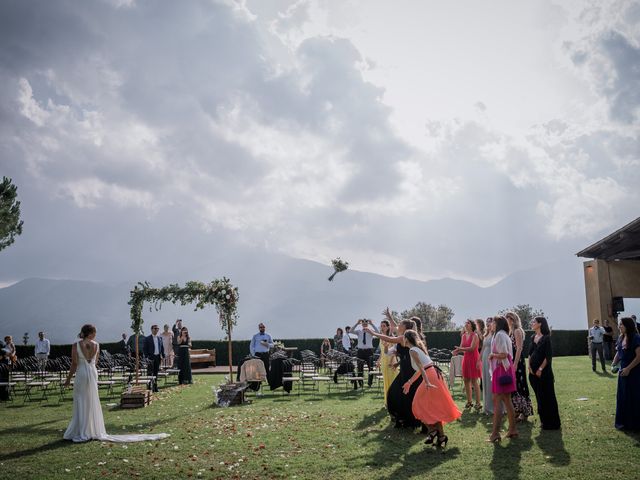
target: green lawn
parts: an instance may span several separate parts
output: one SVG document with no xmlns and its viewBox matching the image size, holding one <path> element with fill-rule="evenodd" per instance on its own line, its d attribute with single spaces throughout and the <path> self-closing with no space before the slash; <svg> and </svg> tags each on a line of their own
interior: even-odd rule
<svg viewBox="0 0 640 480">
<path fill-rule="evenodd" d="M 278 390 L 243 406 L 222 409 L 212 406 L 212 385 L 222 380 L 221 376 L 195 375 L 195 385 L 186 388 L 170 387 L 163 389 L 148 408 L 133 410 L 123 410 L 103 405 L 108 433 L 141 432 L 169 432 L 172 436 L 164 441 L 122 445 L 96 442 L 73 444 L 61 439 L 71 415 L 72 401 L 22 404 L 22 400 L 0 405 L 0 478 L 28 479 L 130 478 L 264 478 L 333 479 L 420 478 L 559 478 L 638 478 L 639 437 L 616 431 L 613 427 L 616 381 L 613 375 L 593 374 L 587 357 L 565 357 L 554 360 L 557 390 L 563 428 L 561 432 L 540 432 L 538 417 L 520 428 L 520 437 L 494 446 L 485 442 L 491 427 L 489 418 L 475 413 L 464 413 L 461 421 L 448 426 L 449 446 L 444 453 L 424 446 L 422 434 L 392 428 L 382 404 L 382 396 L 372 391 L 362 396 L 343 392 L 329 396 L 282 396 Z M 454 395 L 459 405 L 464 405 L 459 382 Z"/>
</svg>

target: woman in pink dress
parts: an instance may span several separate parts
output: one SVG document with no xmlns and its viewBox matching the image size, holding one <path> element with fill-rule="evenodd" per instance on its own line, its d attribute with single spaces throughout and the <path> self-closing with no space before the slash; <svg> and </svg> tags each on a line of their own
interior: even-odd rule
<svg viewBox="0 0 640 480">
<path fill-rule="evenodd" d="M 518 436 L 514 409 L 511 399 L 512 392 L 516 391 L 516 381 L 512 355 L 512 344 L 508 334 L 509 330 L 508 322 L 504 316 L 494 316 L 495 334 L 491 344 L 491 352 L 488 358 L 491 363 L 492 375 L 492 387 L 494 406 L 493 429 L 488 441 L 497 442 L 501 440 L 500 432 L 503 408 L 507 411 L 509 429 L 505 437 L 513 438 Z"/>
<path fill-rule="evenodd" d="M 462 373 L 467 401 L 465 408 L 470 408 L 473 406 L 472 399 L 472 388 L 475 393 L 475 397 L 476 403 L 474 408 L 479 413 L 482 408 L 480 397 L 479 379 L 481 378 L 481 363 L 479 353 L 479 338 L 476 332 L 476 324 L 468 319 L 464 326 L 464 332 L 461 338 L 461 345 L 455 348 L 452 353 L 456 355 L 460 352 L 464 353 L 462 364 Z"/>
</svg>

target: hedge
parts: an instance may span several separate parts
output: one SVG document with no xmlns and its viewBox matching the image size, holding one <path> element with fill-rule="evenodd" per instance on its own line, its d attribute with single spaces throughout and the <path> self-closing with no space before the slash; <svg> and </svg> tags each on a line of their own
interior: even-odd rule
<svg viewBox="0 0 640 480">
<path fill-rule="evenodd" d="M 565 356 L 588 355 L 587 330 L 555 330 L 552 335 L 553 356 Z M 460 331 L 435 331 L 426 333 L 427 343 L 429 348 L 442 348 L 451 349 L 460 342 Z M 218 365 L 227 365 L 228 351 L 228 343 L 224 340 L 194 340 L 193 349 L 215 349 Z M 319 354 L 321 344 L 323 339 L 317 338 L 313 339 L 294 339 L 284 340 L 285 347 L 297 347 L 299 352 L 307 349 Z M 233 363 L 237 365 L 239 361 L 249 354 L 249 340 L 232 341 L 233 355 Z M 71 345 L 51 345 L 51 358 L 71 355 Z M 34 354 L 34 346 L 16 345 L 18 358 L 23 358 Z M 112 353 L 118 352 L 118 343 L 102 343 L 101 348 Z M 527 331 L 524 350 L 526 355 L 530 341 L 533 335 L 533 331 Z"/>
</svg>

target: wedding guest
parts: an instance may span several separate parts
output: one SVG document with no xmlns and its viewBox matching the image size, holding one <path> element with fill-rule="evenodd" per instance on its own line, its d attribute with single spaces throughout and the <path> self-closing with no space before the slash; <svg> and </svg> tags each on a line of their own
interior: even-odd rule
<svg viewBox="0 0 640 480">
<path fill-rule="evenodd" d="M 480 393 L 478 381 L 481 377 L 480 360 L 478 350 L 479 338 L 476 332 L 476 324 L 470 319 L 465 322 L 464 328 L 465 330 L 461 338 L 461 345 L 455 348 L 451 354 L 456 355 L 460 352 L 463 352 L 462 369 L 462 373 L 467 401 L 465 408 L 469 408 L 473 407 L 472 398 L 472 389 L 475 394 L 475 409 L 478 413 L 482 408 L 480 401 Z"/>
<path fill-rule="evenodd" d="M 501 440 L 500 431 L 502 420 L 502 403 L 506 409 L 509 427 L 506 437 L 513 438 L 518 436 L 516 425 L 515 413 L 511 399 L 512 392 L 516 391 L 515 373 L 512 354 L 512 343 L 508 334 L 509 326 L 505 317 L 497 315 L 494 319 L 494 327 L 495 333 L 491 345 L 491 352 L 489 356 L 492 373 L 492 389 L 494 406 L 493 423 L 493 429 L 488 441 L 497 442 Z"/>
<path fill-rule="evenodd" d="M 606 372 L 603 346 L 605 330 L 600 325 L 600 320 L 596 318 L 593 322 L 593 326 L 589 330 L 589 338 L 591 342 L 590 350 L 592 361 L 592 370 L 596 372 L 596 354 L 599 356 L 603 372 Z"/>
<path fill-rule="evenodd" d="M 462 414 L 453 400 L 441 373 L 429 357 L 426 347 L 415 330 L 406 330 L 403 336 L 405 346 L 409 347 L 411 362 L 415 372 L 403 386 L 403 392 L 408 395 L 412 385 L 421 376 L 424 382 L 416 390 L 412 405 L 412 411 L 414 416 L 429 428 L 428 438 L 424 443 L 429 444 L 435 443 L 438 448 L 445 448 L 448 442 L 448 437 L 444 433 L 443 426 L 459 418 Z"/>
<path fill-rule="evenodd" d="M 45 336 L 44 332 L 40 331 L 42 332 L 38 332 L 38 339 L 35 345 L 35 355 L 38 361 L 39 369 L 42 371 L 46 371 L 47 364 L 48 358 L 50 354 L 50 342 Z"/>
<path fill-rule="evenodd" d="M 403 386 L 409 378 L 413 376 L 415 372 L 411 362 L 409 350 L 411 349 L 403 344 L 404 333 L 408 330 L 416 331 L 416 324 L 414 320 L 406 319 L 400 322 L 397 327 L 398 333 L 397 337 L 386 336 L 375 332 L 371 329 L 368 330 L 372 335 L 377 337 L 381 340 L 396 345 L 396 354 L 399 360 L 399 370 L 398 374 L 389 387 L 387 394 L 387 409 L 390 416 L 395 423 L 396 428 L 408 427 L 413 428 L 423 425 L 413 414 L 412 405 L 415 393 L 422 381 L 421 377 L 411 385 L 411 389 L 407 392 L 403 394 Z M 424 426 L 424 432 L 427 433 L 428 429 Z"/>
<path fill-rule="evenodd" d="M 173 348 L 173 342 L 174 334 L 170 331 L 170 327 L 167 323 L 163 327 L 163 331 L 160 335 L 162 339 L 163 347 L 165 355 L 163 362 L 163 368 L 170 368 L 174 363 L 174 358 L 175 354 Z"/>
<path fill-rule="evenodd" d="M 181 335 L 181 331 L 183 327 L 182 323 L 182 319 L 177 319 L 172 328 L 173 337 L 173 341 L 172 345 L 174 353 L 174 369 L 177 365 L 177 360 L 179 352 L 179 339 Z"/>
<path fill-rule="evenodd" d="M 118 343 L 118 352 L 125 355 L 130 355 L 130 350 L 127 343 L 127 337 L 126 333 L 122 333 L 121 335 L 121 339 Z"/>
<path fill-rule="evenodd" d="M 529 380 L 536 396 L 537 408 L 541 423 L 541 428 L 547 430 L 558 430 L 561 426 L 554 386 L 554 377 L 552 367 L 552 356 L 551 333 L 545 317 L 534 317 L 531 326 L 534 331 L 534 335 L 529 350 Z"/>
<path fill-rule="evenodd" d="M 513 393 L 511 398 L 518 421 L 526 421 L 528 416 L 533 415 L 532 403 L 531 403 L 527 379 L 527 372 L 523 353 L 524 337 L 524 331 L 521 326 L 521 322 L 519 316 L 514 312 L 507 312 L 505 316 L 508 322 L 509 328 L 509 335 L 512 341 L 513 359 L 515 368 L 516 382 L 516 392 Z"/>
<path fill-rule="evenodd" d="M 395 344 L 381 340 L 380 339 L 381 353 L 378 361 L 378 365 L 383 377 L 383 382 L 384 402 L 386 407 L 387 401 L 387 393 L 390 386 L 393 381 L 398 374 L 396 367 L 395 369 L 396 349 Z M 383 335 L 391 337 L 392 332 L 389 320 L 382 320 L 380 324 L 380 331 Z"/>
<path fill-rule="evenodd" d="M 484 413 L 491 416 L 493 413 L 493 396 L 491 386 L 491 371 L 489 359 L 489 355 L 491 352 L 491 345 L 494 335 L 494 327 L 493 318 L 487 318 L 485 332 L 483 339 L 483 345 L 481 350 L 482 374 Z"/>
<path fill-rule="evenodd" d="M 640 336 L 637 331 L 635 321 L 629 317 L 625 317 L 620 320 L 619 327 L 620 336 L 617 343 L 615 356 L 613 362 L 615 366 L 620 368 L 618 379 L 616 408 L 615 427 L 620 430 L 635 431 L 640 430 L 640 368 L 638 364 L 640 360 Z"/>
<path fill-rule="evenodd" d="M 483 342 L 485 336 L 486 326 L 485 321 L 481 319 L 477 319 L 475 320 L 476 330 L 476 334 L 477 334 L 479 338 L 479 342 L 478 349 L 480 354 L 482 354 Z"/>
<path fill-rule="evenodd" d="M 325 338 L 322 343 L 320 349 L 320 357 L 321 367 L 323 367 L 324 368 L 326 360 L 326 356 L 328 352 L 332 349 L 331 346 L 330 340 L 327 338 Z"/>
<path fill-rule="evenodd" d="M 334 349 L 341 352 L 344 352 L 343 339 L 344 334 L 343 329 L 338 327 L 336 331 L 336 333 L 333 338 L 334 342 Z"/>
<path fill-rule="evenodd" d="M 5 336 L 4 339 L 5 344 L 4 348 L 7 357 L 9 361 L 9 365 L 14 365 L 17 361 L 17 357 L 15 344 L 13 342 L 12 336 Z"/>
<path fill-rule="evenodd" d="M 144 350 L 144 354 L 150 361 L 147 374 L 154 377 L 153 388 L 154 393 L 158 391 L 157 380 L 159 370 L 162 359 L 165 357 L 162 339 L 158 334 L 159 330 L 159 326 L 154 324 L 151 328 L 151 335 L 147 336 L 143 344 Z"/>
<path fill-rule="evenodd" d="M 250 345 L 250 354 L 259 358 L 263 361 L 268 377 L 270 368 L 269 361 L 269 351 L 273 346 L 273 341 L 270 335 L 266 331 L 266 326 L 262 323 L 258 324 L 259 332 L 253 336 Z"/>
<path fill-rule="evenodd" d="M 357 352 L 357 357 L 360 361 L 357 362 L 358 377 L 363 377 L 364 373 L 364 365 L 366 362 L 369 373 L 371 372 L 373 363 L 373 355 L 374 351 L 373 346 L 373 336 L 366 330 L 371 329 L 377 333 L 378 331 L 377 327 L 373 324 L 372 320 L 366 319 L 359 319 L 351 329 L 358 337 Z M 361 389 L 363 386 L 363 381 L 359 382 Z M 354 381 L 354 388 L 358 388 L 357 387 Z M 368 386 L 372 386 L 370 382 Z"/>
<path fill-rule="evenodd" d="M 191 341 L 187 327 L 182 327 L 178 340 L 178 346 L 177 365 L 179 370 L 178 377 L 179 384 L 192 384 L 192 376 L 190 358 Z"/>
<path fill-rule="evenodd" d="M 6 401 L 10 399 L 9 392 L 9 381 L 10 365 L 8 356 L 7 351 L 3 348 L 5 347 L 4 343 L 0 341 L 0 382 L 7 385 L 0 386 L 0 401 Z"/>
<path fill-rule="evenodd" d="M 345 333 L 342 338 L 343 348 L 346 353 L 350 353 L 351 350 L 353 346 L 351 336 L 351 327 L 346 325 L 345 329 Z"/>
<path fill-rule="evenodd" d="M 614 355 L 614 342 L 613 333 L 614 335 L 613 329 L 610 325 L 608 319 L 605 319 L 603 328 L 605 332 L 603 336 L 603 344 L 605 360 L 611 361 Z"/>
<path fill-rule="evenodd" d="M 127 342 L 127 346 L 129 350 L 131 356 L 135 357 L 136 353 L 136 335 L 134 334 L 129 337 Z M 139 355 L 143 355 L 143 342 L 145 337 L 142 331 L 137 336 L 138 340 L 137 341 L 137 351 Z"/>
</svg>

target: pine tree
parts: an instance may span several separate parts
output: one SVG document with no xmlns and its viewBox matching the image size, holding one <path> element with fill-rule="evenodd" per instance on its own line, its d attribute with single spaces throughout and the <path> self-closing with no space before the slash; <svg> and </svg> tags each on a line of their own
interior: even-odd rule
<svg viewBox="0 0 640 480">
<path fill-rule="evenodd" d="M 13 185 L 10 178 L 4 177 L 0 186 L 0 251 L 12 244 L 15 240 L 15 237 L 22 233 L 23 221 L 20 220 L 20 202 L 16 200 L 17 196 L 17 187 Z"/>
</svg>

